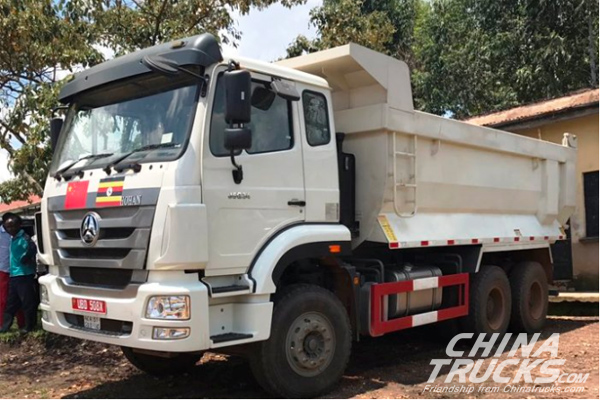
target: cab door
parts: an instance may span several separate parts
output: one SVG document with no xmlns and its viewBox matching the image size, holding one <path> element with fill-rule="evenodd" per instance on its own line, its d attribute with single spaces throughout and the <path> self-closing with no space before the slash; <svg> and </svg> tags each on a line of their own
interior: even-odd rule
<svg viewBox="0 0 600 400">
<path fill-rule="evenodd" d="M 247 125 L 252 131 L 252 147 L 235 155 L 235 162 L 243 167 L 243 179 L 239 184 L 235 183 L 232 175 L 233 167 L 229 153 L 224 147 L 224 130 L 226 126 L 224 118 L 225 95 L 221 74 L 217 74 L 209 102 L 203 150 L 203 199 L 207 208 L 210 256 L 206 271 L 207 275 L 244 273 L 260 249 L 275 233 L 287 226 L 304 221 L 305 194 L 302 152 L 298 113 L 299 107 L 298 102 L 286 100 L 276 95 L 270 88 L 270 77 L 253 75 L 251 123 Z"/>
</svg>

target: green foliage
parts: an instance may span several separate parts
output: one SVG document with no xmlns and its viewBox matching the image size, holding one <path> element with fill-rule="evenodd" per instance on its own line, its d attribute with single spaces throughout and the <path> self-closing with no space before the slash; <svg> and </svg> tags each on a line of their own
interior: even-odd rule
<svg viewBox="0 0 600 400">
<path fill-rule="evenodd" d="M 8 331 L 0 334 L 0 343 L 11 344 L 16 344 L 26 340 L 30 339 L 41 342 L 46 340 L 50 334 L 42 328 L 41 317 L 41 311 L 38 310 L 37 315 L 37 321 L 36 328 L 32 332 L 26 333 L 21 332 L 18 326 L 16 319 L 14 320 L 12 325 Z"/>
<path fill-rule="evenodd" d="M 401 0 L 389 1 L 365 0 L 362 4 L 361 10 L 365 13 L 370 13 L 376 11 L 383 13 L 389 18 L 393 28 L 393 34 L 391 39 L 386 46 L 385 53 L 389 55 L 407 62 L 411 68 L 416 67 L 416 61 L 413 54 L 413 50 L 415 39 L 415 32 L 417 24 L 422 20 L 424 13 L 428 10 L 423 1 L 419 0 Z"/>
<path fill-rule="evenodd" d="M 261 8 L 279 2 L 288 7 L 302 3 L 306 0 L 180 0 L 0 0 L 0 147 L 9 153 L 10 168 L 15 178 L 0 184 L 0 198 L 3 203 L 26 198 L 32 193 L 41 195 L 51 156 L 48 125 L 54 107 L 58 106 L 57 97 L 66 71 L 88 67 L 103 61 L 103 55 L 96 49 L 101 45 L 119 54 L 150 46 L 162 42 L 203 32 L 210 32 L 220 37 L 222 41 L 235 43 L 242 35 L 235 28 L 230 12 L 236 11 L 243 15 L 248 13 L 251 7 Z"/>
<path fill-rule="evenodd" d="M 310 21 L 317 29 L 319 37 L 314 40 L 310 40 L 303 36 L 299 36 L 290 46 L 287 51 L 287 56 L 292 57 L 307 53 L 342 45 L 352 42 L 358 43 L 378 51 L 386 52 L 387 47 L 392 41 L 395 30 L 390 19 L 385 12 L 379 10 L 363 11 L 363 2 L 352 0 L 337 0 L 335 1 L 326 1 L 323 6 L 313 9 L 310 14 Z"/>
<path fill-rule="evenodd" d="M 560 96 L 578 89 L 597 85 L 598 67 L 592 63 L 598 59 L 598 0 L 555 0 L 551 1 L 493 0 L 438 0 L 432 2 L 430 16 L 422 27 L 415 50 L 415 55 L 422 68 L 414 73 L 418 106 L 428 111 L 439 114 L 451 112 L 458 118 L 491 112 L 538 100 Z M 596 30 L 590 34 L 589 27 L 592 20 Z"/>
<path fill-rule="evenodd" d="M 313 41 L 301 36 L 288 48 L 288 57 L 344 44 L 351 41 L 406 61 L 411 69 L 413 90 L 416 108 L 442 115 L 450 113 L 458 119 L 508 108 L 521 104 L 559 96 L 586 87 L 598 87 L 598 0 L 326 0 L 324 5 L 311 11 L 311 22 L 317 28 L 318 36 Z"/>
<path fill-rule="evenodd" d="M 44 181 L 50 157 L 46 136 L 47 122 L 51 114 L 51 108 L 56 106 L 56 95 L 59 88 L 57 84 L 57 73 L 60 67 L 77 65 L 88 66 L 101 60 L 99 53 L 87 44 L 93 36 L 90 23 L 83 16 L 76 13 L 65 13 L 64 17 L 58 16 L 65 3 L 48 0 L 0 0 L 0 146 L 8 152 L 11 160 L 11 166 L 15 179 L 0 185 L 0 197 L 4 201 L 27 198 L 29 193 L 41 194 L 42 188 L 40 182 Z"/>
<path fill-rule="evenodd" d="M 220 35 L 223 43 L 234 43 L 241 38 L 241 33 L 234 26 L 231 11 L 236 11 L 243 15 L 247 14 L 252 6 L 261 9 L 275 3 L 280 3 L 287 7 L 304 3 L 306 0 L 229 0 L 225 1 L 203 0 L 92 0 L 91 14 L 97 24 L 102 43 L 115 50 L 120 54 L 151 46 L 162 42 L 203 32 L 210 32 L 216 35 Z"/>
</svg>

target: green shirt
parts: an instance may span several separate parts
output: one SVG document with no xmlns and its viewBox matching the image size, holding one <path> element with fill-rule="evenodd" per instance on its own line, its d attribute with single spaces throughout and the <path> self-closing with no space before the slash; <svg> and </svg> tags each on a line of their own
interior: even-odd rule
<svg viewBox="0 0 600 400">
<path fill-rule="evenodd" d="M 12 238 L 10 250 L 10 276 L 12 277 L 36 274 L 36 267 L 34 263 L 23 263 L 22 258 L 31 252 L 33 243 L 27 234 L 22 229 Z"/>
</svg>

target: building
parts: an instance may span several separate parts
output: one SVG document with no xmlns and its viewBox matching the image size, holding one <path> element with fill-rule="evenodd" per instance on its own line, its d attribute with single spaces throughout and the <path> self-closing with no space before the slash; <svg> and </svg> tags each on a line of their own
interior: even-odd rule
<svg viewBox="0 0 600 400">
<path fill-rule="evenodd" d="M 33 216 L 36 212 L 40 210 L 41 200 L 39 196 L 35 195 L 31 195 L 28 200 L 19 201 L 15 201 L 10 203 L 4 203 L 0 204 L 0 216 L 7 212 L 12 212 L 19 215 L 24 216 Z"/>
<path fill-rule="evenodd" d="M 561 143 L 565 132 L 577 135 L 578 141 L 577 181 L 577 204 L 575 213 L 570 220 L 568 233 L 571 239 L 570 243 L 558 243 L 553 250 L 555 269 L 572 272 L 574 277 L 572 285 L 576 290 L 598 290 L 599 268 L 599 257 L 598 230 L 599 226 L 598 213 L 599 206 L 598 199 L 599 190 L 598 183 L 599 159 L 599 89 L 593 89 L 578 92 L 563 97 L 523 106 L 487 115 L 471 118 L 466 122 L 505 130 L 515 133 L 556 143 Z"/>
</svg>

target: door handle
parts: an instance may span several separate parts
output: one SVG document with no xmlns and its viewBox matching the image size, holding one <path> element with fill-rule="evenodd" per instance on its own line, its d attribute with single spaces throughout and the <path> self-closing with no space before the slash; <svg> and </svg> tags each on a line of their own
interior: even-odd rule
<svg viewBox="0 0 600 400">
<path fill-rule="evenodd" d="M 302 207 L 306 206 L 306 202 L 303 200 L 299 200 L 293 199 L 287 202 L 289 203 L 286 203 L 290 206 L 297 206 Z"/>
</svg>

